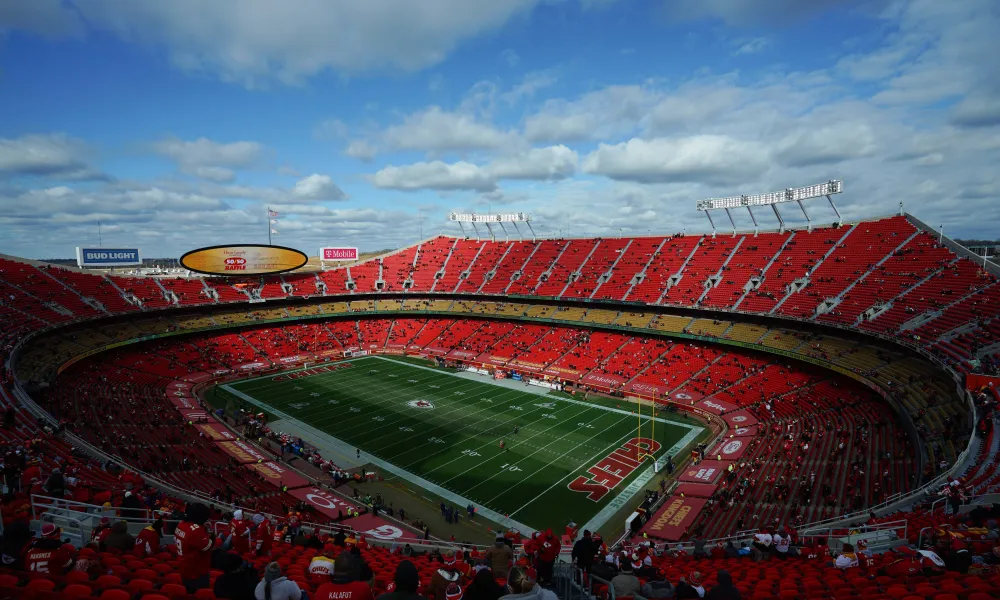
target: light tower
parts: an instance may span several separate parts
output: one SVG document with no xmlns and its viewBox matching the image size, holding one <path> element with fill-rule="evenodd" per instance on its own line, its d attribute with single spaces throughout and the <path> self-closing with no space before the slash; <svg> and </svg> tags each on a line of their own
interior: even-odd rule
<svg viewBox="0 0 1000 600">
<path fill-rule="evenodd" d="M 504 226 L 504 222 L 513 225 L 519 239 L 523 241 L 524 237 L 517 226 L 518 222 L 526 225 L 531 233 L 531 238 L 533 242 L 536 236 L 531 225 L 531 216 L 527 213 L 486 214 L 468 213 L 449 213 L 449 221 L 456 222 L 461 226 L 463 236 L 467 236 L 463 223 L 470 223 L 476 235 L 477 240 L 481 239 L 476 223 L 485 225 L 493 242 L 497 239 L 491 225 L 499 225 L 502 230 L 507 242 L 510 238 L 509 233 Z"/>
<path fill-rule="evenodd" d="M 782 191 L 752 195 L 745 195 L 722 198 L 714 198 L 698 201 L 695 209 L 705 212 L 710 222 L 714 237 L 716 233 L 716 228 L 710 213 L 713 210 L 724 210 L 729 218 L 735 236 L 736 228 L 730 209 L 746 207 L 754 224 L 755 236 L 759 227 L 751 206 L 771 206 L 779 224 L 779 231 L 783 232 L 785 227 L 784 221 L 778 209 L 779 204 L 791 202 L 796 202 L 806 218 L 808 230 L 811 231 L 811 219 L 801 201 L 814 198 L 826 197 L 837 217 L 837 226 L 841 225 L 844 221 L 831 196 L 843 192 L 843 182 L 839 180 L 831 180 L 824 183 L 795 188 L 788 188 Z"/>
</svg>

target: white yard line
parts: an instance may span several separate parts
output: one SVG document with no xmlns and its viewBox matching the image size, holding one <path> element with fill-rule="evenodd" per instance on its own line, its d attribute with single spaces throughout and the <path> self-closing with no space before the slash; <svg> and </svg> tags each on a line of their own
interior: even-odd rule
<svg viewBox="0 0 1000 600">
<path fill-rule="evenodd" d="M 478 513 L 490 520 L 530 536 L 534 531 L 531 527 L 511 519 L 446 489 L 421 477 L 374 456 L 369 456 L 368 462 L 419 487 L 426 489 L 453 504 L 460 506 L 474 505 Z M 284 419 L 293 420 L 301 424 L 302 429 L 308 432 L 310 437 L 318 440 L 323 439 L 328 445 L 340 448 L 346 455 L 353 455 L 355 446 L 347 443 L 299 421 L 256 399 L 235 390 L 228 390 L 246 401 L 258 406 Z"/>
</svg>

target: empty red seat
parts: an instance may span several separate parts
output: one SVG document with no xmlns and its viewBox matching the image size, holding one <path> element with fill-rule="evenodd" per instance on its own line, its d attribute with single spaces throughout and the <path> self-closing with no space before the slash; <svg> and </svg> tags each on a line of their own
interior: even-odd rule
<svg viewBox="0 0 1000 600">
<path fill-rule="evenodd" d="M 60 592 L 66 597 L 88 597 L 92 595 L 92 590 L 89 586 L 81 584 L 71 584 Z"/>
</svg>

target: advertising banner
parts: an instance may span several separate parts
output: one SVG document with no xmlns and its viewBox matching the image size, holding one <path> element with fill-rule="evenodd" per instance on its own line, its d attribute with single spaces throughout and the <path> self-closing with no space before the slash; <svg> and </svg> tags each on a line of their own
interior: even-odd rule
<svg viewBox="0 0 1000 600">
<path fill-rule="evenodd" d="M 230 275 L 234 276 L 257 275 L 280 273 L 298 269 L 307 263 L 308 257 L 301 251 L 289 247 L 261 245 L 224 245 L 197 249 L 184 254 L 179 261 L 184 268 L 199 273 L 213 275 Z"/>
<path fill-rule="evenodd" d="M 346 517 L 347 508 L 359 508 L 358 506 L 335 494 L 320 489 L 315 487 L 307 487 L 289 491 L 290 495 L 313 506 L 321 513 L 333 519 L 337 519 L 342 511 Z"/>
<path fill-rule="evenodd" d="M 735 439 L 722 440 L 711 451 L 706 453 L 707 456 L 717 460 L 730 461 L 735 461 L 742 457 L 749 445 L 750 440 L 745 438 L 733 438 Z"/>
<path fill-rule="evenodd" d="M 596 374 L 591 372 L 582 378 L 581 383 L 585 384 L 605 387 L 609 388 L 618 387 L 625 383 L 625 379 L 617 376 L 603 373 Z"/>
<path fill-rule="evenodd" d="M 739 406 L 711 397 L 706 397 L 695 404 L 700 409 L 713 414 L 718 415 L 735 410 Z"/>
<path fill-rule="evenodd" d="M 705 460 L 697 465 L 692 465 L 685 468 L 678 478 L 679 481 L 684 482 L 710 484 L 715 484 L 720 478 L 731 463 L 725 461 Z"/>
<path fill-rule="evenodd" d="M 749 427 L 756 425 L 759 421 L 745 409 L 725 414 L 722 417 L 730 428 Z"/>
<path fill-rule="evenodd" d="M 678 541 L 708 502 L 706 498 L 684 497 L 672 497 L 665 503 L 641 529 L 644 534 L 668 541 Z"/>
<path fill-rule="evenodd" d="M 228 441 L 218 443 L 219 447 L 242 463 L 249 463 L 268 460 L 269 458 L 256 449 L 241 441 Z"/>
<path fill-rule="evenodd" d="M 234 434 L 220 423 L 197 424 L 194 427 L 206 435 L 205 436 L 214 441 L 234 441 L 237 439 Z"/>
<path fill-rule="evenodd" d="M 142 266 L 142 261 L 139 248 L 92 248 L 76 247 L 78 268 L 111 267 Z"/>
<path fill-rule="evenodd" d="M 730 429 L 728 433 L 728 437 L 753 437 L 757 435 L 758 431 L 758 426 L 751 426 L 749 427 L 738 427 L 734 429 Z"/>
<path fill-rule="evenodd" d="M 681 483 L 674 489 L 674 496 L 680 496 L 706 498 L 710 498 L 719 486 L 711 484 L 687 483 Z"/>
<path fill-rule="evenodd" d="M 182 417 L 187 421 L 195 422 L 213 419 L 209 411 L 203 409 L 183 410 L 182 408 L 181 413 Z"/>
<path fill-rule="evenodd" d="M 354 247 L 325 247 L 320 249 L 320 256 L 322 261 L 356 261 L 359 257 L 358 249 Z"/>
<path fill-rule="evenodd" d="M 659 397 L 668 392 L 670 388 L 666 386 L 641 382 L 633 382 L 627 386 L 627 391 L 637 394 L 649 396 Z"/>
<path fill-rule="evenodd" d="M 292 489 L 309 486 L 310 482 L 308 480 L 284 466 L 272 461 L 250 464 L 244 466 L 256 471 L 266 479 L 271 484 L 279 488 L 283 486 Z"/>
<path fill-rule="evenodd" d="M 683 390 L 670 394 L 670 399 L 675 402 L 680 404 L 693 405 L 704 397 L 704 395 L 695 391 L 685 391 Z"/>
<path fill-rule="evenodd" d="M 405 536 L 412 539 L 415 535 L 413 532 L 405 531 L 397 525 L 389 523 L 381 518 L 375 517 L 369 514 L 365 514 L 349 520 L 345 523 L 356 530 L 362 533 L 364 536 L 387 541 L 399 539 Z"/>
<path fill-rule="evenodd" d="M 197 400 L 193 398 L 185 396 L 170 396 L 169 398 L 172 404 L 181 411 L 196 410 L 200 408 Z"/>
</svg>

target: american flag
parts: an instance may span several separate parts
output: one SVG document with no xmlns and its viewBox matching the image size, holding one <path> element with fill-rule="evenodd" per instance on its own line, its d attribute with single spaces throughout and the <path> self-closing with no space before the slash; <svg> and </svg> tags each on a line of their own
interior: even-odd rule
<svg viewBox="0 0 1000 600">
<path fill-rule="evenodd" d="M 268 216 L 271 217 L 275 217 L 279 216 L 279 213 L 268 208 Z"/>
</svg>

